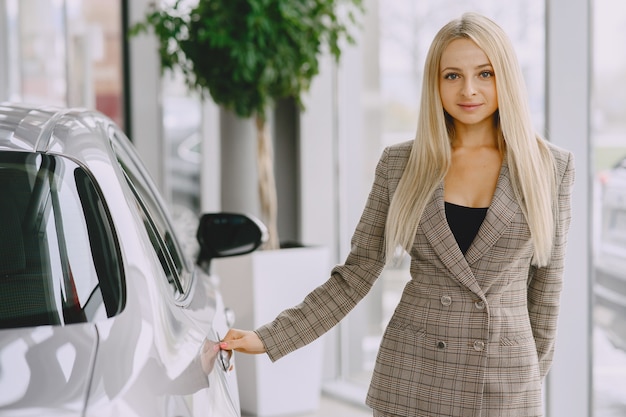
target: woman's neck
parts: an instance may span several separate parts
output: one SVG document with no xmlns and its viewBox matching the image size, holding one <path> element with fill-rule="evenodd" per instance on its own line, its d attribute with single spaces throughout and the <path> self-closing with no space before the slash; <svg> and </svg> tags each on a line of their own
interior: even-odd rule
<svg viewBox="0 0 626 417">
<path fill-rule="evenodd" d="M 492 122 L 487 124 L 478 125 L 462 125 L 456 124 L 454 138 L 452 141 L 452 148 L 498 148 L 498 136 L 496 127 L 492 125 Z"/>
</svg>

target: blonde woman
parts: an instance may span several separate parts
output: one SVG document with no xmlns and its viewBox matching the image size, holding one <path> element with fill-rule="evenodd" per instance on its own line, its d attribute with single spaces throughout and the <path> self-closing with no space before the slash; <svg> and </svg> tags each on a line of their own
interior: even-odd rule
<svg viewBox="0 0 626 417">
<path fill-rule="evenodd" d="M 410 279 L 383 336 L 366 402 L 377 416 L 469 417 L 542 416 L 542 383 L 550 367 L 553 356 L 567 233 L 570 222 L 570 195 L 574 177 L 572 154 L 545 141 L 533 131 L 522 74 L 510 41 L 499 26 L 484 16 L 468 13 L 444 26 L 436 35 L 426 59 L 418 127 L 415 140 L 385 148 L 377 167 L 374 184 L 352 241 L 352 249 L 344 264 L 334 268 L 328 281 L 310 293 L 300 305 L 282 312 L 274 321 L 253 331 L 231 330 L 219 347 L 249 353 L 267 353 L 273 361 L 307 344 L 334 326 L 366 295 L 386 263 L 402 248 L 411 256 Z"/>
</svg>

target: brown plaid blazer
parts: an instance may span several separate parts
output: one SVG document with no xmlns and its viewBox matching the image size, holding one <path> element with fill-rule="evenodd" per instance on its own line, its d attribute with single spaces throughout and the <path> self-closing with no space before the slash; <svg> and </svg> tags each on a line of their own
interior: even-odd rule
<svg viewBox="0 0 626 417">
<path fill-rule="evenodd" d="M 514 417 L 542 416 L 541 384 L 552 362 L 562 280 L 566 239 L 571 216 L 570 197 L 574 176 L 574 165 L 571 153 L 550 145 L 556 160 L 559 181 L 558 218 L 555 243 L 550 265 L 539 269 L 531 266 L 533 247 L 529 229 L 513 191 L 506 162 L 502 166 L 493 199 L 479 232 L 464 257 L 458 246 L 445 217 L 443 183 L 436 189 L 423 214 L 411 252 L 410 279 L 383 336 L 366 402 L 372 408 L 385 415 L 431 417 Z M 273 321 L 256 330 L 273 361 L 309 343 L 337 324 L 368 292 L 384 266 L 384 229 L 389 203 L 408 160 L 412 141 L 385 148 L 377 167 L 374 183 L 361 218 L 353 237 L 351 250 L 344 264 L 334 268 L 328 281 L 310 293 L 301 304 L 283 312 Z"/>
</svg>

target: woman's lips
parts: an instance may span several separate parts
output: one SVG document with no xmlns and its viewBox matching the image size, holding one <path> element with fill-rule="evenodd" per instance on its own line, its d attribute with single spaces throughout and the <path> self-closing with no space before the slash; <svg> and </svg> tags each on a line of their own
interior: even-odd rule
<svg viewBox="0 0 626 417">
<path fill-rule="evenodd" d="M 482 105 L 479 103 L 460 103 L 462 104 L 458 104 L 458 106 L 467 111 L 471 111 L 480 107 Z"/>
</svg>

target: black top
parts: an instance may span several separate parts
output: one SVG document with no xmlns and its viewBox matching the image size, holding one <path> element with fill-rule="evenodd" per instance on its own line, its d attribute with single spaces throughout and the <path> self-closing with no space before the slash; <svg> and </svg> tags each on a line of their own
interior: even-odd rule
<svg viewBox="0 0 626 417">
<path fill-rule="evenodd" d="M 446 217 L 450 228 L 463 254 L 465 254 L 477 234 L 480 227 L 486 215 L 488 208 L 475 208 L 462 206 L 451 203 L 445 202 Z"/>
</svg>

